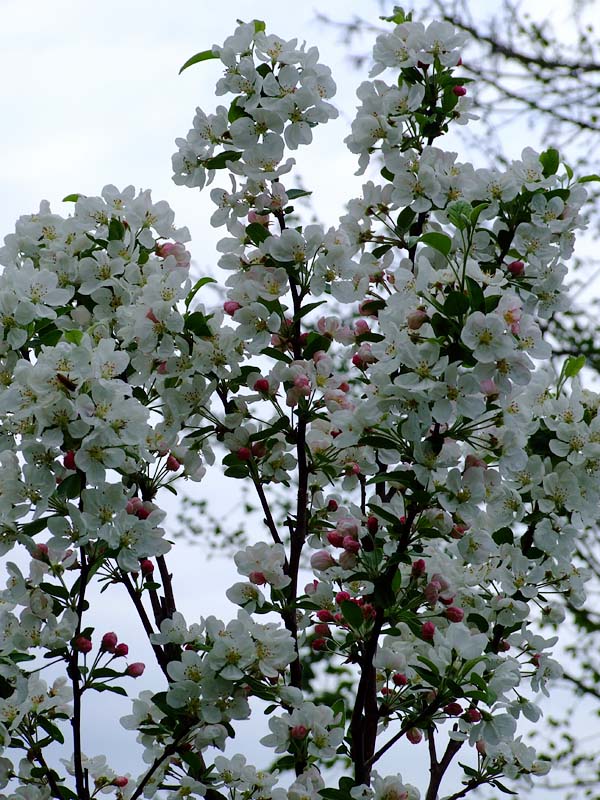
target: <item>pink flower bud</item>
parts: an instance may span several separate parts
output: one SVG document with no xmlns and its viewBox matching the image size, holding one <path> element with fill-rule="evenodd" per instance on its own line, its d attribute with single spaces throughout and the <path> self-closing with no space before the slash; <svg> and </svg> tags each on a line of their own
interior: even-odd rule
<svg viewBox="0 0 600 800">
<path fill-rule="evenodd" d="M 251 451 L 252 455 L 256 458 L 261 458 L 265 456 L 267 452 L 267 449 L 264 442 L 254 442 L 251 447 Z"/>
<path fill-rule="evenodd" d="M 232 316 L 234 315 L 236 311 L 242 307 L 240 304 L 235 301 L 226 301 L 223 305 L 224 310 L 227 315 Z"/>
<path fill-rule="evenodd" d="M 407 315 L 407 325 L 410 330 L 418 330 L 428 319 L 428 315 L 424 310 L 420 309 L 416 309 Z"/>
<path fill-rule="evenodd" d="M 469 722 L 474 723 L 478 722 L 482 719 L 482 715 L 480 711 L 476 708 L 473 707 L 466 710 L 464 715 L 464 719 Z"/>
<path fill-rule="evenodd" d="M 395 686 L 401 687 L 407 685 L 408 680 L 405 674 L 401 673 L 393 673 L 392 680 Z"/>
<path fill-rule="evenodd" d="M 424 590 L 424 595 L 428 603 L 433 606 L 437 603 L 439 597 L 439 593 L 441 588 L 439 582 L 431 580 L 426 586 Z"/>
<path fill-rule="evenodd" d="M 243 461 L 247 461 L 251 459 L 252 454 L 250 448 L 246 447 L 240 447 L 237 451 L 237 455 L 239 459 Z"/>
<path fill-rule="evenodd" d="M 311 582 L 305 585 L 304 591 L 306 595 L 311 596 L 316 593 L 319 583 L 316 579 Z"/>
<path fill-rule="evenodd" d="M 323 622 L 333 622 L 333 615 L 328 608 L 320 608 L 317 612 L 317 619 Z"/>
<path fill-rule="evenodd" d="M 418 744 L 422 740 L 423 736 L 422 731 L 417 728 L 413 727 L 408 729 L 406 733 L 406 739 L 413 744 Z"/>
<path fill-rule="evenodd" d="M 260 224 L 267 227 L 269 223 L 269 214 L 259 214 L 253 210 L 250 210 L 248 214 L 248 220 L 249 224 L 255 223 Z"/>
<path fill-rule="evenodd" d="M 49 551 L 48 544 L 43 543 L 36 544 L 31 553 L 32 559 L 48 563 L 49 559 L 48 555 Z"/>
<path fill-rule="evenodd" d="M 315 625 L 314 633 L 319 636 L 330 637 L 331 635 L 331 631 L 329 625 L 323 622 L 322 622 Z"/>
<path fill-rule="evenodd" d="M 131 498 L 127 503 L 125 508 L 127 513 L 133 515 L 137 514 L 137 510 L 143 507 L 143 502 L 140 498 L 136 496 Z"/>
<path fill-rule="evenodd" d="M 299 724 L 300 725 L 293 726 L 290 730 L 290 734 L 291 738 L 298 740 L 304 739 L 308 735 L 309 729 L 303 725 Z"/>
<path fill-rule="evenodd" d="M 320 550 L 312 555 L 310 561 L 312 569 L 323 570 L 333 567 L 337 563 L 327 550 Z"/>
<path fill-rule="evenodd" d="M 505 652 L 509 650 L 511 646 L 509 642 L 505 640 L 501 640 L 498 646 L 498 651 L 501 652 Z"/>
<path fill-rule="evenodd" d="M 265 394 L 269 394 L 270 388 L 268 379 L 263 378 L 258 378 L 255 382 L 253 387 L 255 391 Z"/>
<path fill-rule="evenodd" d="M 127 655 L 129 651 L 128 645 L 124 643 L 120 643 L 115 646 L 114 653 L 115 657 L 123 657 Z"/>
<path fill-rule="evenodd" d="M 153 574 L 155 568 L 153 562 L 149 559 L 142 559 L 140 562 L 140 567 L 142 575 L 146 577 Z"/>
<path fill-rule="evenodd" d="M 343 539 L 343 547 L 346 552 L 355 554 L 359 552 L 361 548 L 360 542 L 350 536 L 345 536 Z"/>
<path fill-rule="evenodd" d="M 356 566 L 357 560 L 356 555 L 346 550 L 345 550 L 340 554 L 339 561 L 340 566 L 344 569 L 352 569 Z"/>
<path fill-rule="evenodd" d="M 321 651 L 327 649 L 327 644 L 326 639 L 320 637 L 313 640 L 311 644 L 311 648 L 315 651 Z"/>
<path fill-rule="evenodd" d="M 459 716 L 463 713 L 463 709 L 461 705 L 457 702 L 451 702 L 446 705 L 443 710 L 447 715 L 452 716 Z"/>
<path fill-rule="evenodd" d="M 461 622 L 464 617 L 464 612 L 461 608 L 454 606 L 449 606 L 444 612 L 446 617 L 449 621 L 454 623 Z"/>
<path fill-rule="evenodd" d="M 253 584 L 258 585 L 265 585 L 267 582 L 265 575 L 259 571 L 254 571 L 249 574 L 249 579 Z"/>
<path fill-rule="evenodd" d="M 150 501 L 145 501 L 138 505 L 135 511 L 135 515 L 142 520 L 147 519 L 155 508 L 155 507 Z"/>
<path fill-rule="evenodd" d="M 327 507 L 327 511 L 332 513 L 338 510 L 338 502 L 334 499 L 330 499 L 328 502 Z"/>
<path fill-rule="evenodd" d="M 112 781 L 112 785 L 119 788 L 123 788 L 128 785 L 129 780 L 127 777 L 123 776 L 118 776 Z"/>
<path fill-rule="evenodd" d="M 483 459 L 479 458 L 473 454 L 468 454 L 465 459 L 465 470 L 471 468 L 475 467 L 480 468 L 487 469 L 487 462 Z"/>
<path fill-rule="evenodd" d="M 375 619 L 376 615 L 376 609 L 371 603 L 366 603 L 362 606 L 363 618 L 367 620 L 370 619 Z"/>
<path fill-rule="evenodd" d="M 74 639 L 73 644 L 73 648 L 77 651 L 85 654 L 91 651 L 93 646 L 91 639 L 88 638 L 82 635 L 79 635 Z"/>
<path fill-rule="evenodd" d="M 412 566 L 411 573 L 413 577 L 419 577 L 425 574 L 426 570 L 426 562 L 422 559 L 418 559 L 413 562 Z"/>
<path fill-rule="evenodd" d="M 487 754 L 485 742 L 482 740 L 478 740 L 476 743 L 476 749 L 479 754 L 485 757 Z"/>
<path fill-rule="evenodd" d="M 340 606 L 342 602 L 350 600 L 350 596 L 351 597 L 349 593 L 345 591 L 341 591 L 336 594 L 335 599 L 336 603 Z"/>
<path fill-rule="evenodd" d="M 115 632 L 107 632 L 102 637 L 100 649 L 110 653 L 114 653 L 117 644 L 118 638 Z"/>
<path fill-rule="evenodd" d="M 373 516 L 368 516 L 366 525 L 368 532 L 372 535 L 378 532 L 379 523 L 377 517 Z"/>
<path fill-rule="evenodd" d="M 467 92 L 467 91 L 465 87 L 463 86 L 454 86 L 452 90 L 454 94 L 458 97 L 466 96 Z"/>
<path fill-rule="evenodd" d="M 126 667 L 125 674 L 128 676 L 135 678 L 137 678 L 141 676 L 145 670 L 145 664 L 141 662 L 133 662 Z"/>
<path fill-rule="evenodd" d="M 327 539 L 330 544 L 335 547 L 342 548 L 344 545 L 344 536 L 340 533 L 336 531 L 330 531 L 327 535 Z"/>
<path fill-rule="evenodd" d="M 519 277 L 523 275 L 525 268 L 525 263 L 519 260 L 517 260 L 508 264 L 507 267 L 508 271 L 515 277 Z"/>
<path fill-rule="evenodd" d="M 73 450 L 69 450 L 63 457 L 63 463 L 64 467 L 68 470 L 76 470 L 75 456 L 75 452 Z"/>
<path fill-rule="evenodd" d="M 175 472 L 179 470 L 181 466 L 180 462 L 172 455 L 169 455 L 166 461 L 165 465 L 167 470 Z"/>
<path fill-rule="evenodd" d="M 159 256 L 165 258 L 172 255 L 175 258 L 177 266 L 186 268 L 189 267 L 191 258 L 190 254 L 182 243 L 178 242 L 166 242 L 157 248 L 157 252 Z"/>
<path fill-rule="evenodd" d="M 483 394 L 492 399 L 498 396 L 499 391 L 497 386 L 492 378 L 485 378 L 480 383 L 480 388 Z"/>
<path fill-rule="evenodd" d="M 436 628 L 433 622 L 429 621 L 422 624 L 421 631 L 421 635 L 424 640 L 429 641 L 433 640 Z"/>
<path fill-rule="evenodd" d="M 468 530 L 469 526 L 465 525 L 454 525 L 450 534 L 453 539 L 461 539 L 464 535 L 464 533 Z"/>
</svg>

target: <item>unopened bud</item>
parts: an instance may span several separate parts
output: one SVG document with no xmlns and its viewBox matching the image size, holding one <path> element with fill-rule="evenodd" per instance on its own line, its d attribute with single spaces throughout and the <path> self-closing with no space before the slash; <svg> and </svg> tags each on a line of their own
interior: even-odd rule
<svg viewBox="0 0 600 800">
<path fill-rule="evenodd" d="M 423 739 L 423 735 L 421 730 L 417 728 L 413 727 L 408 729 L 406 733 L 406 739 L 413 744 L 418 744 Z"/>
</svg>

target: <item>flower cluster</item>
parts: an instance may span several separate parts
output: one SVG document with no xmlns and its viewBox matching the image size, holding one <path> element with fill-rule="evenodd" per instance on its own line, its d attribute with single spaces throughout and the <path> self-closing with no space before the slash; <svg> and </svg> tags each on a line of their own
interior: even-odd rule
<svg viewBox="0 0 600 800">
<path fill-rule="evenodd" d="M 220 60 L 226 69 L 216 94 L 234 98 L 211 115 L 199 110 L 173 161 L 176 184 L 202 188 L 227 169 L 232 188 L 212 188 L 212 224 L 227 231 L 218 246 L 220 267 L 228 272 L 223 307 L 207 309 L 196 300 L 208 277 L 191 282 L 186 229 L 177 229 L 167 203 L 153 203 L 149 193 L 106 186 L 101 197 L 70 196 L 74 213 L 63 219 L 43 203 L 38 214 L 22 217 L 0 252 L 0 437 L 2 554 L 22 544 L 32 557 L 28 577 L 11 562 L 0 614 L 0 736 L 4 747 L 27 753 L 18 768 L 3 762 L 2 782 L 17 781 L 16 797 L 145 797 L 220 796 L 282 800 L 419 799 L 420 792 L 397 775 L 382 776 L 372 769 L 392 746 L 448 738 L 447 754 L 472 748 L 466 788 L 545 773 L 548 765 L 516 736 L 520 716 L 535 722 L 542 712 L 532 699 L 561 672 L 536 624 L 537 609 L 559 620 L 563 598 L 576 607 L 583 599 L 583 579 L 571 562 L 578 533 L 599 519 L 600 396 L 580 387 L 581 359 L 568 359 L 555 371 L 540 322 L 565 306 L 564 277 L 586 192 L 553 148 L 539 154 L 528 148 L 505 169 L 476 169 L 435 145 L 451 123 L 469 120 L 468 80 L 457 75 L 464 38 L 447 23 L 416 24 L 396 9 L 393 29 L 376 39 L 372 77 L 358 88 L 360 105 L 347 143 L 363 172 L 377 159 L 381 177 L 367 182 L 336 226 L 300 225 L 292 202 L 309 193 L 286 184 L 295 162 L 285 153 L 312 142 L 312 128 L 335 117 L 332 77 L 314 49 L 267 34 L 263 23 L 240 24 L 231 38 L 188 61 Z M 226 477 L 249 482 L 261 505 L 265 536 L 233 557 L 242 578 L 226 594 L 241 609 L 230 623 L 211 617 L 189 624 L 176 609 L 159 493 L 184 479 L 199 480 L 219 453 Z M 86 588 L 93 582 L 122 586 L 133 604 L 165 680 L 164 692 L 142 691 L 121 724 L 137 733 L 147 768 L 137 779 L 115 775 L 103 757 L 86 758 L 77 734 L 64 778 L 46 761 L 45 747 L 63 741 L 69 716 L 78 732 L 86 691 L 127 692 L 120 684 L 145 672 L 141 661 L 119 668 L 129 649 L 108 631 L 94 652 L 93 629 L 86 625 Z M 268 703 L 270 732 L 260 741 L 278 755 L 272 772 L 258 770 L 241 755 L 215 757 L 259 702 Z M 67 677 L 49 687 L 27 663 L 42 655 L 64 665 Z M 322 767 L 349 758 L 354 772 L 326 790 Z M 317 681 L 323 664 L 328 674 L 344 675 L 343 690 L 322 693 Z M 449 761 L 432 763 L 426 796 L 436 797 Z M 273 512 L 275 488 L 294 489 L 282 515 Z M 314 578 L 302 589 L 298 579 L 308 551 Z M 297 778 L 285 789 L 278 785 L 278 773 L 291 769 Z"/>
</svg>

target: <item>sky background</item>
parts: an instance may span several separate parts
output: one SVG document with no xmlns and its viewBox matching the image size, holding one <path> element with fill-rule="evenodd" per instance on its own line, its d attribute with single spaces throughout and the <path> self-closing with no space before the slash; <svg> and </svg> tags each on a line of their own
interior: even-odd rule
<svg viewBox="0 0 600 800">
<path fill-rule="evenodd" d="M 355 104 L 354 91 L 361 77 L 353 71 L 334 31 L 316 23 L 313 3 L 234 0 L 220 4 L 199 0 L 103 0 L 99 4 L 84 0 L 0 0 L 0 23 L 4 34 L 0 59 L 2 124 L 0 128 L 0 238 L 12 231 L 17 216 L 37 210 L 41 198 L 51 201 L 53 211 L 66 214 L 71 208 L 60 200 L 69 193 L 98 194 L 106 183 L 152 190 L 154 199 L 166 199 L 175 211 L 177 224 L 190 227 L 195 270 L 212 271 L 215 262 L 214 245 L 223 232 L 214 232 L 207 221 L 213 207 L 207 195 L 172 184 L 170 163 L 175 137 L 187 135 L 197 105 L 209 112 L 224 99 L 214 97 L 213 87 L 220 74 L 220 61 L 211 61 L 191 68 L 179 76 L 178 70 L 188 57 L 221 41 L 234 30 L 237 17 L 247 21 L 256 16 L 266 20 L 268 30 L 285 38 L 297 37 L 319 47 L 322 61 L 332 67 L 338 88 L 339 119 L 316 129 L 314 146 L 297 150 L 297 176 L 313 194 L 315 211 L 326 225 L 335 224 L 346 200 L 360 192 L 361 179 L 353 177 L 357 162 L 344 146 Z M 227 619 L 236 613 L 224 598 L 224 589 L 237 579 L 229 562 L 218 557 L 207 563 L 205 551 L 179 543 L 169 561 L 174 573 L 179 606 L 190 620 L 213 612 Z M 131 734 L 120 729 L 116 718 L 129 711 L 105 693 L 87 714 L 87 754 L 108 753 L 115 770 L 137 772 L 137 759 L 131 747 Z M 97 634 L 113 629 L 130 644 L 131 661 L 151 659 L 126 599 L 117 589 L 105 593 L 96 613 Z M 213 498 L 212 511 L 226 518 L 231 512 L 231 494 L 216 471 L 197 487 L 198 496 Z M 328 0 L 325 11 L 334 18 L 347 19 L 354 13 L 376 17 L 380 5 L 374 0 Z M 401 762 L 389 763 L 389 772 L 401 771 L 406 779 L 424 785 L 420 777 L 426 767 L 424 746 L 405 751 Z M 258 737 L 255 720 L 250 729 L 247 724 L 232 749 L 254 757 Z M 514 157 L 531 141 L 531 132 L 522 131 L 514 139 Z M 156 672 L 150 669 L 134 688 L 156 687 Z M 532 12 L 549 4 L 530 0 Z M 487 1 L 479 5 L 482 11 L 491 5 Z"/>
</svg>

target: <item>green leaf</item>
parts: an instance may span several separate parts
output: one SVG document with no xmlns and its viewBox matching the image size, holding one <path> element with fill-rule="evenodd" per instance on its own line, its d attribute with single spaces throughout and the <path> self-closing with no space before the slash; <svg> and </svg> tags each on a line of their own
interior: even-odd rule
<svg viewBox="0 0 600 800">
<path fill-rule="evenodd" d="M 466 284 L 470 303 L 471 311 L 479 311 L 483 309 L 485 305 L 485 300 L 482 288 L 477 281 L 467 275 L 466 280 Z"/>
<path fill-rule="evenodd" d="M 292 200 L 312 195 L 312 192 L 300 189 L 290 189 L 285 191 L 289 199 Z"/>
<path fill-rule="evenodd" d="M 579 356 L 571 356 L 567 359 L 563 368 L 564 376 L 567 378 L 575 377 L 581 370 L 585 366 L 586 358 L 583 354 Z"/>
<path fill-rule="evenodd" d="M 470 222 L 474 225 L 477 221 L 481 213 L 489 206 L 489 202 L 484 202 L 475 206 L 472 210 L 470 214 Z"/>
<path fill-rule="evenodd" d="M 37 724 L 55 741 L 59 742 L 60 744 L 64 744 L 64 737 L 62 733 L 58 727 L 49 721 L 46 717 L 39 715 L 36 719 Z"/>
<path fill-rule="evenodd" d="M 470 302 L 468 297 L 460 291 L 451 291 L 447 297 L 444 303 L 443 309 L 446 314 L 451 317 L 460 317 L 468 311 L 470 307 Z"/>
<path fill-rule="evenodd" d="M 344 618 L 351 628 L 356 629 L 360 628 L 364 622 L 363 613 L 358 605 L 348 600 L 346 600 L 341 603 L 340 609 Z"/>
<path fill-rule="evenodd" d="M 498 789 L 502 792 L 509 795 L 518 796 L 518 792 L 512 790 L 507 787 L 498 780 L 491 781 L 491 785 Z"/>
<path fill-rule="evenodd" d="M 108 241 L 118 241 L 123 239 L 125 232 L 125 227 L 123 223 L 119 219 L 112 217 L 109 224 Z"/>
<path fill-rule="evenodd" d="M 127 697 L 128 696 L 127 692 L 123 687 L 117 686 L 111 686 L 104 684 L 100 684 L 92 683 L 87 685 L 89 688 L 94 690 L 100 692 L 108 691 L 119 695 Z"/>
<path fill-rule="evenodd" d="M 230 161 L 238 161 L 242 156 L 242 152 L 229 150 L 222 152 L 217 155 L 202 162 L 203 166 L 207 169 L 212 170 L 225 168 Z"/>
<path fill-rule="evenodd" d="M 206 316 L 200 312 L 196 311 L 188 315 L 185 320 L 185 328 L 199 337 L 210 337 L 213 335 L 208 323 L 208 321 L 212 315 Z"/>
<path fill-rule="evenodd" d="M 396 233 L 401 235 L 409 230 L 416 217 L 416 212 L 407 206 L 399 215 L 396 222 Z"/>
<path fill-rule="evenodd" d="M 600 182 L 600 175 L 596 174 L 589 174 L 591 175 L 584 176 L 578 179 L 577 183 L 599 182 Z"/>
<path fill-rule="evenodd" d="M 264 21 L 255 19 L 253 20 L 255 32 L 256 33 L 262 32 L 266 30 L 266 24 Z"/>
<path fill-rule="evenodd" d="M 185 299 L 185 304 L 187 310 L 197 292 L 205 285 L 210 283 L 217 282 L 214 278 L 207 276 L 198 280 L 187 295 Z"/>
<path fill-rule="evenodd" d="M 407 21 L 412 20 L 412 12 L 406 14 L 402 8 L 398 6 L 394 6 L 393 13 L 391 16 L 380 16 L 380 19 L 384 21 L 391 22 L 395 24 L 401 24 Z"/>
<path fill-rule="evenodd" d="M 70 600 L 70 595 L 69 591 L 65 586 L 52 584 L 47 582 L 41 582 L 39 585 L 42 590 L 47 594 L 68 601 Z"/>
<path fill-rule="evenodd" d="M 77 201 L 82 195 L 78 193 L 74 193 L 68 195 L 63 198 L 62 202 L 77 202 Z"/>
<path fill-rule="evenodd" d="M 448 206 L 446 210 L 449 219 L 455 227 L 463 231 L 470 223 L 471 214 L 473 209 L 470 203 L 463 201 L 456 201 Z"/>
<path fill-rule="evenodd" d="M 58 495 L 63 498 L 69 498 L 71 499 L 79 496 L 81 489 L 81 483 L 79 475 L 73 474 L 63 479 L 58 487 L 57 492 Z"/>
<path fill-rule="evenodd" d="M 560 158 L 558 150 L 550 147 L 549 149 L 541 153 L 539 157 L 539 160 L 543 168 L 543 174 L 546 178 L 556 173 L 560 163 Z"/>
<path fill-rule="evenodd" d="M 294 317 L 294 321 L 295 321 L 305 316 L 312 311 L 327 301 L 323 300 L 324 301 L 317 301 L 306 305 L 302 307 L 300 311 Z"/>
<path fill-rule="evenodd" d="M 180 69 L 178 74 L 181 74 L 184 70 L 193 65 L 207 60 L 216 59 L 220 57 L 217 54 L 213 53 L 212 50 L 208 50 L 202 51 L 189 58 Z"/>
<path fill-rule="evenodd" d="M 288 364 L 292 363 L 292 359 L 287 355 L 281 351 L 273 347 L 265 347 L 261 352 L 262 355 L 268 356 L 276 360 L 281 361 Z"/>
<path fill-rule="evenodd" d="M 321 334 L 314 332 L 312 332 L 308 335 L 306 344 L 303 350 L 303 355 L 304 359 L 310 359 L 317 351 L 328 351 L 331 345 L 331 339 Z"/>
<path fill-rule="evenodd" d="M 512 530 L 508 527 L 504 527 L 499 529 L 492 534 L 492 537 L 495 543 L 499 545 L 504 544 L 514 544 L 514 535 Z"/>
<path fill-rule="evenodd" d="M 254 245 L 258 246 L 272 235 L 265 226 L 257 222 L 253 222 L 246 226 L 245 231 L 247 236 Z"/>
<path fill-rule="evenodd" d="M 381 258 L 384 255 L 392 248 L 392 244 L 384 244 L 377 247 L 372 251 L 372 255 L 377 259 Z"/>
<path fill-rule="evenodd" d="M 452 246 L 452 240 L 445 234 L 437 232 L 429 232 L 420 237 L 419 241 L 434 248 L 436 250 L 446 256 L 450 253 Z"/>
<path fill-rule="evenodd" d="M 69 330 L 64 332 L 63 337 L 67 342 L 77 345 L 80 345 L 83 337 L 83 332 L 80 330 L 73 329 L 75 330 Z"/>
<path fill-rule="evenodd" d="M 33 536 L 41 531 L 46 529 L 47 525 L 47 520 L 51 517 L 44 517 L 27 523 L 23 524 L 19 526 L 19 531 L 29 536 Z M 57 516 L 55 515 L 49 515 L 52 516 Z"/>
<path fill-rule="evenodd" d="M 481 615 L 474 613 L 472 613 L 467 616 L 467 622 L 472 625 L 476 627 L 482 632 L 487 632 L 489 629 L 489 624 L 487 620 Z M 484 687 L 479 687 L 485 689 L 485 684 Z"/>
<path fill-rule="evenodd" d="M 250 115 L 237 105 L 239 98 L 235 97 L 230 106 L 228 113 L 228 120 L 231 124 L 238 119 L 245 117 L 249 117 Z"/>
<path fill-rule="evenodd" d="M 60 795 L 63 800 L 79 800 L 77 795 L 71 790 L 67 787 L 61 785 L 58 787 Z M 56 773 L 53 774 L 57 777 Z"/>
</svg>

